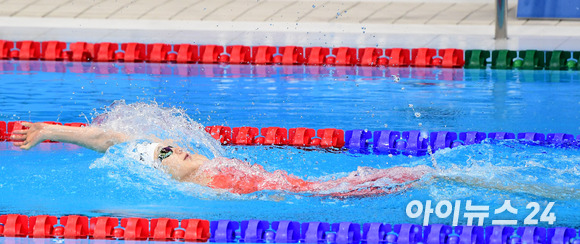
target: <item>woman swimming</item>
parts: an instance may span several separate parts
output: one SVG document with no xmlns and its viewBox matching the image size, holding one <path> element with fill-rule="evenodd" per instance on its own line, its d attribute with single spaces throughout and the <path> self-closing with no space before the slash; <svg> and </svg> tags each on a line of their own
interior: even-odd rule
<svg viewBox="0 0 580 244">
<path fill-rule="evenodd" d="M 163 170 L 179 181 L 190 182 L 217 189 L 224 189 L 234 193 L 245 194 L 265 190 L 278 190 L 308 193 L 319 195 L 348 196 L 361 196 L 392 193 L 405 189 L 425 175 L 434 172 L 433 168 L 423 165 L 412 167 L 395 167 L 387 169 L 361 168 L 345 177 L 334 180 L 324 181 L 308 181 L 279 170 L 268 172 L 262 166 L 245 162 L 240 160 L 221 157 L 217 157 L 211 160 L 204 156 L 162 140 L 152 137 L 145 141 L 134 138 L 128 134 L 113 130 L 93 126 L 83 127 L 73 127 L 40 123 L 24 123 L 25 130 L 15 130 L 11 137 L 14 145 L 24 149 L 32 148 L 41 142 L 47 140 L 76 144 L 100 152 L 105 152 L 114 145 L 128 142 L 133 149 L 126 156 Z"/>
</svg>

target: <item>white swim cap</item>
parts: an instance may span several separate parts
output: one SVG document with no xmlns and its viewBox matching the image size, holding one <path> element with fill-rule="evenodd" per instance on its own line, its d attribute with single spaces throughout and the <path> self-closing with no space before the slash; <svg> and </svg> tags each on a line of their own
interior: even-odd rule
<svg viewBox="0 0 580 244">
<path fill-rule="evenodd" d="M 155 157 L 155 152 L 159 144 L 160 143 L 156 143 L 142 142 L 144 143 L 139 143 L 135 145 L 134 153 L 134 158 L 139 161 L 143 162 L 155 168 L 157 168 L 161 165 L 159 159 L 158 161 Z"/>
</svg>

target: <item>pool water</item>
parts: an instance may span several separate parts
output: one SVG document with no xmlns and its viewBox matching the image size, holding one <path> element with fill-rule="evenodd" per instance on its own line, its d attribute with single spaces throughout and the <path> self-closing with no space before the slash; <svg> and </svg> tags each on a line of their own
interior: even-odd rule
<svg viewBox="0 0 580 244">
<path fill-rule="evenodd" d="M 318 66 L 262 66 L 95 63 L 65 63 L 1 61 L 0 121 L 39 121 L 88 122 L 106 106 L 122 99 L 128 104 L 140 102 L 157 107 L 176 107 L 184 109 L 191 119 L 207 126 L 212 125 L 296 128 L 294 127 L 383 130 L 455 131 L 566 133 L 580 135 L 580 81 L 577 72 L 559 71 L 477 70 L 421 68 L 326 67 Z M 226 146 L 224 155 L 264 166 L 269 171 L 281 169 L 305 179 L 325 180 L 346 176 L 360 166 L 385 169 L 396 166 L 432 165 L 434 160 L 440 168 L 436 175 L 423 178 L 407 189 L 393 194 L 346 198 L 277 191 L 265 191 L 242 195 L 213 190 L 193 184 L 176 182 L 162 172 L 136 163 L 100 160 L 103 154 L 58 143 L 44 144 L 29 151 L 14 150 L 8 142 L 0 143 L 0 214 L 15 213 L 30 215 L 49 214 L 59 216 L 73 214 L 92 216 L 196 218 L 244 220 L 248 219 L 341 222 L 423 223 L 423 217 L 411 218 L 405 213 L 408 202 L 432 200 L 433 209 L 438 202 L 461 200 L 462 206 L 458 224 L 467 224 L 467 219 L 463 217 L 466 201 L 489 206 L 491 216 L 485 219 L 485 226 L 499 219 L 517 219 L 520 226 L 533 210 L 525 207 L 531 202 L 537 202 L 543 211 L 550 202 L 556 202 L 551 210 L 558 218 L 553 225 L 541 220 L 537 225 L 579 227 L 580 214 L 576 211 L 580 206 L 580 149 L 576 146 L 546 146 L 512 140 L 500 141 L 488 140 L 481 144 L 442 150 L 424 158 L 398 155 L 353 154 L 345 151 L 264 146 Z M 494 214 L 493 210 L 501 207 L 507 199 L 519 213 Z M 453 224 L 453 218 L 439 218 L 432 213 L 429 223 Z"/>
</svg>

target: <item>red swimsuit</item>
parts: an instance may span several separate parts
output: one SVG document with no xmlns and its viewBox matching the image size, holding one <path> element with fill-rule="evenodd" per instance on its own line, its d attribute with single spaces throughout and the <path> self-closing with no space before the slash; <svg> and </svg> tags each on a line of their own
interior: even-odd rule
<svg viewBox="0 0 580 244">
<path fill-rule="evenodd" d="M 234 159 L 218 158 L 204 164 L 200 170 L 204 175 L 211 177 L 211 182 L 207 185 L 213 188 L 225 189 L 233 193 L 244 194 L 265 190 L 279 190 L 293 192 L 304 192 L 319 195 L 344 196 L 364 196 L 380 194 L 387 194 L 400 191 L 405 189 L 418 180 L 432 169 L 426 166 L 419 166 L 411 168 L 405 167 L 396 167 L 385 169 L 364 168 L 354 172 L 347 176 L 335 180 L 323 181 L 306 181 L 281 170 L 277 170 L 273 172 L 269 172 L 263 169 L 262 165 L 250 165 L 249 163 Z"/>
</svg>

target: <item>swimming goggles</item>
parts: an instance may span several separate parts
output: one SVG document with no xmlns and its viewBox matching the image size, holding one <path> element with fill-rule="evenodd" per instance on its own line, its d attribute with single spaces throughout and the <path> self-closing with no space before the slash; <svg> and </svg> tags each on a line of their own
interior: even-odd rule
<svg viewBox="0 0 580 244">
<path fill-rule="evenodd" d="M 172 146 L 168 146 L 161 149 L 159 153 L 158 159 L 162 160 L 161 161 L 165 159 L 173 154 Z"/>
</svg>

